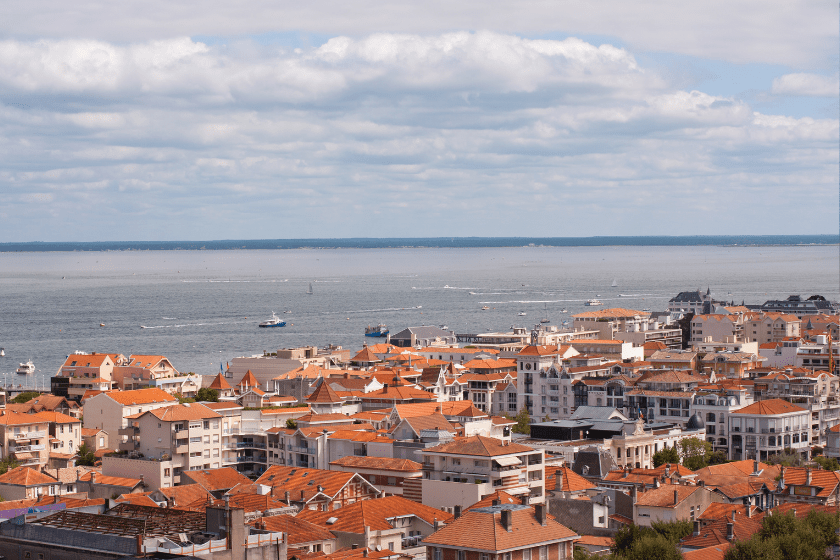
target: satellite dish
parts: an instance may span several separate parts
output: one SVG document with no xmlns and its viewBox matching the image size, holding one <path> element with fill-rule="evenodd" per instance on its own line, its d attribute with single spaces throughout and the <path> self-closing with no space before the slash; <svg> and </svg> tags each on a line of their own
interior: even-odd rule
<svg viewBox="0 0 840 560">
<path fill-rule="evenodd" d="M 380 551 L 382 550 L 382 546 L 380 545 L 376 545 L 376 551 Z"/>
</svg>

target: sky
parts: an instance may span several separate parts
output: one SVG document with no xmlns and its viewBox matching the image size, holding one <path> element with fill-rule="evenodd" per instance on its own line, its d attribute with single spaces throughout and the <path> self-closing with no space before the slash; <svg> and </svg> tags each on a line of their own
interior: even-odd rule
<svg viewBox="0 0 840 560">
<path fill-rule="evenodd" d="M 821 0 L 708 0 L 700 4 L 659 0 L 381 1 L 171 0 L 32 0 L 5 4 L 0 24 L 0 241 L 190 240 L 365 237 L 813 234 L 838 233 L 840 136 L 838 125 L 838 3 Z"/>
</svg>

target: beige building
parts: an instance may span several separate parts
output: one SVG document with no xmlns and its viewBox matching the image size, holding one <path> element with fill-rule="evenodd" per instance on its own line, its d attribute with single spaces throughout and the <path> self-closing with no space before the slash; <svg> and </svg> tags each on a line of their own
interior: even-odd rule
<svg viewBox="0 0 840 560">
<path fill-rule="evenodd" d="M 692 344 L 707 341 L 707 337 L 711 337 L 711 341 L 720 341 L 742 339 L 744 335 L 744 328 L 741 315 L 732 314 L 703 314 L 692 317 L 690 343 Z"/>
<path fill-rule="evenodd" d="M 744 326 L 744 335 L 747 340 L 757 342 L 759 345 L 770 342 L 779 342 L 787 338 L 800 337 L 801 319 L 794 315 L 775 312 L 768 312 L 759 314 L 746 320 Z"/>
<path fill-rule="evenodd" d="M 95 353 L 90 354 L 76 353 L 68 357 L 57 373 L 57 377 L 67 378 L 68 384 L 66 389 L 68 398 L 79 401 L 86 391 L 92 390 L 99 391 L 111 391 L 113 383 L 113 372 L 115 365 L 115 360 L 125 359 L 119 354 L 112 355 Z"/>
<path fill-rule="evenodd" d="M 129 442 L 134 444 L 134 450 L 148 457 L 171 461 L 173 470 L 172 477 L 179 477 L 182 470 L 214 469 L 221 467 L 222 435 L 222 415 L 199 403 L 189 404 L 177 404 L 140 413 L 127 417 L 135 429 L 135 434 Z"/>
<path fill-rule="evenodd" d="M 127 442 L 127 436 L 135 434 L 133 430 L 125 431 L 128 426 L 127 417 L 158 408 L 169 406 L 177 402 L 176 398 L 157 388 L 150 388 L 128 391 L 111 391 L 93 396 L 85 400 L 83 407 L 84 427 L 91 429 L 103 429 L 109 433 L 111 446 L 117 447 Z M 124 446 L 119 449 L 130 451 L 135 449 L 131 446 Z"/>
<path fill-rule="evenodd" d="M 47 464 L 49 452 L 47 447 L 49 438 L 49 421 L 36 414 L 23 414 L 11 411 L 0 411 L 0 457 L 13 459 L 23 466 L 30 466 L 34 468 L 40 468 Z"/>
<path fill-rule="evenodd" d="M 633 507 L 633 521 L 637 526 L 650 527 L 653 522 L 667 522 L 681 520 L 696 520 L 708 508 L 711 503 L 724 503 L 728 501 L 725 497 L 702 486 L 695 486 L 666 484 L 638 494 Z"/>
</svg>

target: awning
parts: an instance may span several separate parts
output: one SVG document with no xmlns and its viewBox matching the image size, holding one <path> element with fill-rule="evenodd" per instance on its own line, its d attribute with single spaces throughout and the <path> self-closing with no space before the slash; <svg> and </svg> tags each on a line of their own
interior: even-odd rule
<svg viewBox="0 0 840 560">
<path fill-rule="evenodd" d="M 517 457 L 508 456 L 510 457 L 502 457 L 494 458 L 494 461 L 501 466 L 506 466 L 521 465 L 521 460 Z"/>
<path fill-rule="evenodd" d="M 32 459 L 33 457 L 32 453 L 26 452 L 15 452 L 13 454 L 16 459 Z"/>
</svg>

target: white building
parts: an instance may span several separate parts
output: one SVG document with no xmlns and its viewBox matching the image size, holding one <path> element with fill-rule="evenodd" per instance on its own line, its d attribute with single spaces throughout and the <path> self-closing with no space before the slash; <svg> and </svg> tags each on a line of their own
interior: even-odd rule
<svg viewBox="0 0 840 560">
<path fill-rule="evenodd" d="M 771 399 L 754 403 L 729 414 L 728 419 L 729 445 L 729 456 L 730 460 L 757 459 L 765 462 L 769 456 L 781 453 L 788 448 L 809 458 L 810 452 L 811 412 L 806 409 L 781 399 Z"/>
</svg>

